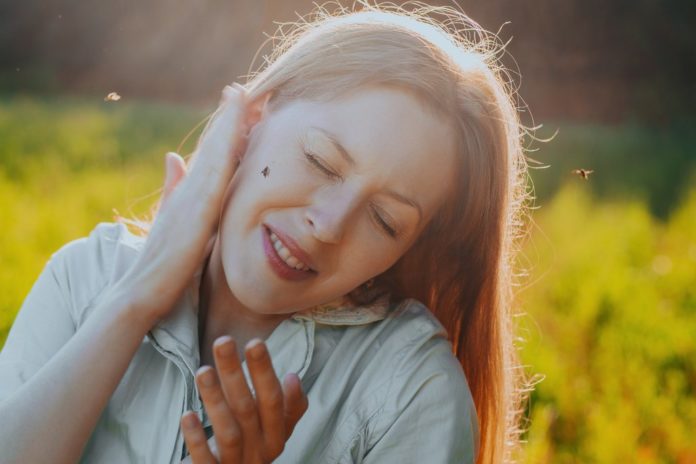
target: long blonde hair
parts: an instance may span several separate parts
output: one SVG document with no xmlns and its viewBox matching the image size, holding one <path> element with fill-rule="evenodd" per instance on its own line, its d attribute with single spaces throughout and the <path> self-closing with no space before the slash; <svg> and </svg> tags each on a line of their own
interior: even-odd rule
<svg viewBox="0 0 696 464">
<path fill-rule="evenodd" d="M 329 99 L 364 85 L 396 86 L 413 94 L 437 114 L 455 124 L 459 159 L 456 193 L 438 212 L 416 242 L 392 268 L 376 278 L 398 298 L 412 297 L 424 303 L 447 329 L 454 352 L 464 369 L 476 406 L 480 432 L 478 463 L 513 462 L 519 450 L 523 404 L 530 385 L 519 363 L 514 338 L 513 260 L 523 234 L 523 220 L 530 195 L 527 190 L 527 162 L 521 142 L 527 131 L 519 119 L 512 84 L 498 57 L 504 49 L 496 35 L 487 32 L 462 12 L 449 7 L 435 7 L 416 2 L 400 6 L 360 3 L 361 10 L 351 11 L 338 6 L 334 13 L 321 6 L 286 33 L 282 26 L 272 40 L 280 39 L 259 72 L 252 76 L 246 86 L 251 99 L 272 91 L 269 104 L 272 108 L 295 99 Z M 435 20 L 434 15 L 444 16 L 444 20 Z"/>
</svg>

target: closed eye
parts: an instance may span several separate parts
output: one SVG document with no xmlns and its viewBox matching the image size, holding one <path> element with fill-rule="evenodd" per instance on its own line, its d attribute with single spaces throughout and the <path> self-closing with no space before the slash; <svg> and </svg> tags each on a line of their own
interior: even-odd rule
<svg viewBox="0 0 696 464">
<path fill-rule="evenodd" d="M 324 173 L 324 174 L 333 179 L 339 179 L 342 177 L 333 171 L 328 168 L 322 163 L 319 160 L 317 156 L 310 152 L 304 150 L 304 153 L 309 162 Z"/>
<path fill-rule="evenodd" d="M 383 217 L 376 212 L 375 211 L 374 216 L 377 221 L 388 234 L 392 237 L 396 237 L 397 233 L 398 232 L 387 223 L 383 218 L 381 218 Z"/>
<path fill-rule="evenodd" d="M 315 154 L 305 150 L 304 153 L 308 161 L 315 167 L 321 171 L 328 177 L 332 179 L 341 179 L 341 176 L 325 166 Z M 397 236 L 397 231 L 387 223 L 385 219 L 375 210 L 373 216 L 377 222 L 389 236 L 393 238 Z"/>
</svg>

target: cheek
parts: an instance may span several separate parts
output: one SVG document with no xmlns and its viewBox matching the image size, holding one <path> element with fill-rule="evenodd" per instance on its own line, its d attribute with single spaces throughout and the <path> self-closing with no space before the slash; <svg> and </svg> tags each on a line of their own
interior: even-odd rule
<svg viewBox="0 0 696 464">
<path fill-rule="evenodd" d="M 289 208 L 295 208 L 305 206 L 311 197 L 312 193 L 316 187 L 316 183 L 312 182 L 312 178 L 308 177 L 306 171 L 296 160 L 281 158 L 262 163 L 257 163 L 247 174 L 244 182 L 240 184 L 240 193 L 246 203 L 253 204 L 253 208 L 259 212 Z"/>
<path fill-rule="evenodd" d="M 305 204 L 307 185 L 297 165 L 281 160 L 271 160 L 260 157 L 250 158 L 238 170 L 225 193 L 222 213 L 223 215 L 222 224 L 226 235 L 230 233 L 247 233 L 265 219 L 266 214 L 273 210 L 294 207 Z"/>
<path fill-rule="evenodd" d="M 317 183 L 309 173 L 307 167 L 300 158 L 298 154 L 293 151 L 279 154 L 273 157 L 268 157 L 261 163 L 258 166 L 259 171 L 267 168 L 267 177 L 262 179 L 274 190 L 279 189 L 289 192 L 294 192 Z"/>
<path fill-rule="evenodd" d="M 342 272 L 355 274 L 358 284 L 371 277 L 385 271 L 393 265 L 401 255 L 390 245 L 385 245 L 384 239 L 378 236 L 378 232 L 369 229 L 373 226 L 365 219 L 361 219 L 361 224 L 353 230 L 353 237 L 342 247 L 338 263 L 338 269 Z"/>
</svg>

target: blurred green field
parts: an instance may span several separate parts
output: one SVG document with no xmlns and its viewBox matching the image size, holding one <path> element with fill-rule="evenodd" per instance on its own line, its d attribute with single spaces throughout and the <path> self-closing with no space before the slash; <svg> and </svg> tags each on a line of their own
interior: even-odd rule
<svg viewBox="0 0 696 464">
<path fill-rule="evenodd" d="M 526 453 L 527 463 L 696 462 L 696 296 L 696 191 L 692 155 L 696 142 L 686 129 L 677 127 L 670 133 L 655 133 L 637 126 L 596 127 L 558 123 L 559 135 L 530 156 L 552 165 L 549 169 L 531 171 L 538 194 L 532 231 L 520 257 L 520 266 L 530 273 L 518 291 L 524 314 L 518 318 L 523 360 L 529 373 L 544 376 L 530 397 Z M 206 115 L 206 111 L 174 106 L 121 102 L 117 104 L 74 99 L 4 98 L 0 99 L 0 264 L 0 347 L 4 342 L 17 311 L 50 254 L 69 241 L 86 235 L 100 221 L 113 221 L 113 208 L 123 215 L 142 214 L 151 206 L 162 183 L 164 152 L 177 149 L 184 136 Z M 574 167 L 596 169 L 587 182 L 568 173 Z M 197 139 L 197 131 L 180 152 L 188 154 Z"/>
</svg>

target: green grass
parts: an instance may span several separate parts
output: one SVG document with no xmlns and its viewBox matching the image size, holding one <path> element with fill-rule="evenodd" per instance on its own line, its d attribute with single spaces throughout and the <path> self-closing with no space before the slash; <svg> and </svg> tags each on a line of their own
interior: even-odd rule
<svg viewBox="0 0 696 464">
<path fill-rule="evenodd" d="M 519 262 L 531 274 L 518 296 L 526 314 L 518 319 L 523 361 L 530 373 L 544 375 L 531 397 L 525 462 L 534 463 L 696 462 L 693 434 L 696 423 L 696 189 L 688 189 L 693 160 L 687 158 L 696 142 L 678 127 L 669 135 L 634 126 L 614 128 L 563 124 L 556 139 L 531 156 L 552 165 L 548 170 L 532 171 L 541 207 L 533 212 L 535 224 Z M 99 221 L 112 221 L 114 208 L 124 215 L 145 213 L 157 198 L 150 195 L 162 185 L 164 152 L 174 149 L 207 112 L 183 107 L 137 103 L 110 104 L 71 99 L 0 99 L 0 259 L 0 347 L 19 308 L 50 254 L 69 241 L 86 235 Z M 574 166 L 597 170 L 586 182 L 568 173 Z M 198 135 L 194 135 L 181 153 L 189 153 Z"/>
</svg>

